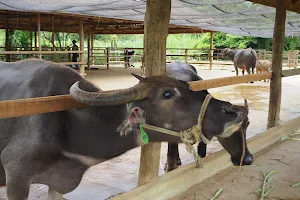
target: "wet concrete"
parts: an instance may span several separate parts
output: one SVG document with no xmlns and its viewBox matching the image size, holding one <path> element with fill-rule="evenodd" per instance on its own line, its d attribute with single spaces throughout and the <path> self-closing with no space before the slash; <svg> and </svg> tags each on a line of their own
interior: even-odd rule
<svg viewBox="0 0 300 200">
<path fill-rule="evenodd" d="M 90 199 L 88 200 L 101 200 L 118 193 L 128 191 L 136 187 L 139 164 L 140 148 L 136 148 L 127 152 L 121 156 L 97 165 L 89 169 L 85 174 L 80 185 L 72 192 L 63 196 L 67 199 L 76 200 Z M 260 132 L 266 130 L 269 104 L 269 83 L 260 81 L 252 84 L 248 83 L 212 89 L 208 91 L 216 98 L 222 100 L 228 101 L 234 104 L 243 104 L 245 98 L 247 99 L 250 111 L 249 116 L 250 124 L 247 133 L 247 139 Z M 87 79 L 100 87 L 104 90 L 109 90 L 129 87 L 134 85 L 139 82 L 130 73 L 140 74 L 140 68 L 112 68 L 108 70 L 103 69 L 88 71 Z M 294 76 L 283 79 L 282 88 L 282 106 L 280 118 L 282 122 L 292 119 L 300 115 L 300 76 Z M 200 76 L 204 79 L 220 78 L 221 77 L 234 76 L 236 72 L 232 71 L 233 66 L 223 67 L 222 70 L 200 70 L 203 68 L 196 67 Z M 31 187 L 31 195 L 29 199 L 46 199 L 47 188 L 42 185 L 35 185 Z M 187 153 L 184 146 L 180 144 L 180 152 L 183 165 L 193 162 L 193 156 Z M 160 175 L 164 173 L 163 169 L 166 158 L 167 144 L 163 142 L 161 152 Z M 221 145 L 216 141 L 212 141 L 208 146 L 208 154 L 213 153 L 222 149 Z M 0 199 L 5 198 L 5 188 L 0 188 Z"/>
</svg>

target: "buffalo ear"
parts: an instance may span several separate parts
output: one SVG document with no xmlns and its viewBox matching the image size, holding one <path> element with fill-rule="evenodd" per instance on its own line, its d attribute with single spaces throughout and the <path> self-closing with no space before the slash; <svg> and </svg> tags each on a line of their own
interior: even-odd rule
<svg viewBox="0 0 300 200">
<path fill-rule="evenodd" d="M 247 110 L 248 114 L 249 113 L 249 109 L 248 104 L 246 99 L 244 99 L 244 106 Z"/>
<path fill-rule="evenodd" d="M 145 78 L 133 73 L 131 73 L 134 77 L 141 81 L 145 79 Z"/>
</svg>

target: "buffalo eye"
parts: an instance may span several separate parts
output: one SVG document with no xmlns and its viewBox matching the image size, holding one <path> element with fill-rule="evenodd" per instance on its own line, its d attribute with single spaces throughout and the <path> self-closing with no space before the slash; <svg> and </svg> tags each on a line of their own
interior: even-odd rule
<svg viewBox="0 0 300 200">
<path fill-rule="evenodd" d="M 163 93 L 163 97 L 166 99 L 169 99 L 174 95 L 172 91 L 168 90 Z"/>
</svg>

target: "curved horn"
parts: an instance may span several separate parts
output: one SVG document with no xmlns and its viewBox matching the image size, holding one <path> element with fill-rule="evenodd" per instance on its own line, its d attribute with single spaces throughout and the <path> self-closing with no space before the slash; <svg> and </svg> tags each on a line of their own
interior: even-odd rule
<svg viewBox="0 0 300 200">
<path fill-rule="evenodd" d="M 73 98 L 78 101 L 85 104 L 92 106 L 110 106 L 119 105 L 135 101 L 144 99 L 148 94 L 149 89 L 146 86 L 146 84 L 138 84 L 133 87 L 126 89 L 114 91 L 108 91 L 90 92 L 82 90 L 79 86 L 79 81 L 72 85 L 69 91 Z"/>
<path fill-rule="evenodd" d="M 140 79 L 140 81 L 145 79 L 145 78 L 133 73 L 131 73 L 131 75 L 138 79 L 139 81 Z"/>
<path fill-rule="evenodd" d="M 247 110 L 248 114 L 249 113 L 249 109 L 247 100 L 245 98 L 244 100 L 244 106 Z"/>
</svg>

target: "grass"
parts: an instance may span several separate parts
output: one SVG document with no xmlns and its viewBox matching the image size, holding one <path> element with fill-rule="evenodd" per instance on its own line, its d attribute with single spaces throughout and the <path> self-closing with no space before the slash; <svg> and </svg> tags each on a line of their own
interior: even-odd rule
<svg viewBox="0 0 300 200">
<path fill-rule="evenodd" d="M 300 182 L 296 183 L 291 186 L 294 187 L 300 186 Z"/>
<path fill-rule="evenodd" d="M 214 195 L 210 197 L 206 195 L 202 195 L 205 197 L 210 200 L 216 200 L 217 198 L 223 190 L 221 187 Z M 197 194 L 195 194 L 195 199 L 198 200 L 199 200 L 199 195 Z"/>
<path fill-rule="evenodd" d="M 272 179 L 271 175 L 273 175 L 276 171 L 274 170 L 272 171 L 267 174 L 266 175 L 263 171 L 264 179 L 264 180 L 262 188 L 255 191 L 254 193 L 259 193 L 260 191 L 260 200 L 264 200 L 271 191 L 275 189 L 275 187 L 274 186 L 268 187 L 268 186 L 270 183 Z"/>
<path fill-rule="evenodd" d="M 298 129 L 298 130 L 293 133 L 292 133 L 287 136 L 283 136 L 281 139 L 281 141 L 286 140 L 300 141 L 300 138 L 298 138 L 294 137 L 300 135 L 300 129 Z"/>
</svg>

